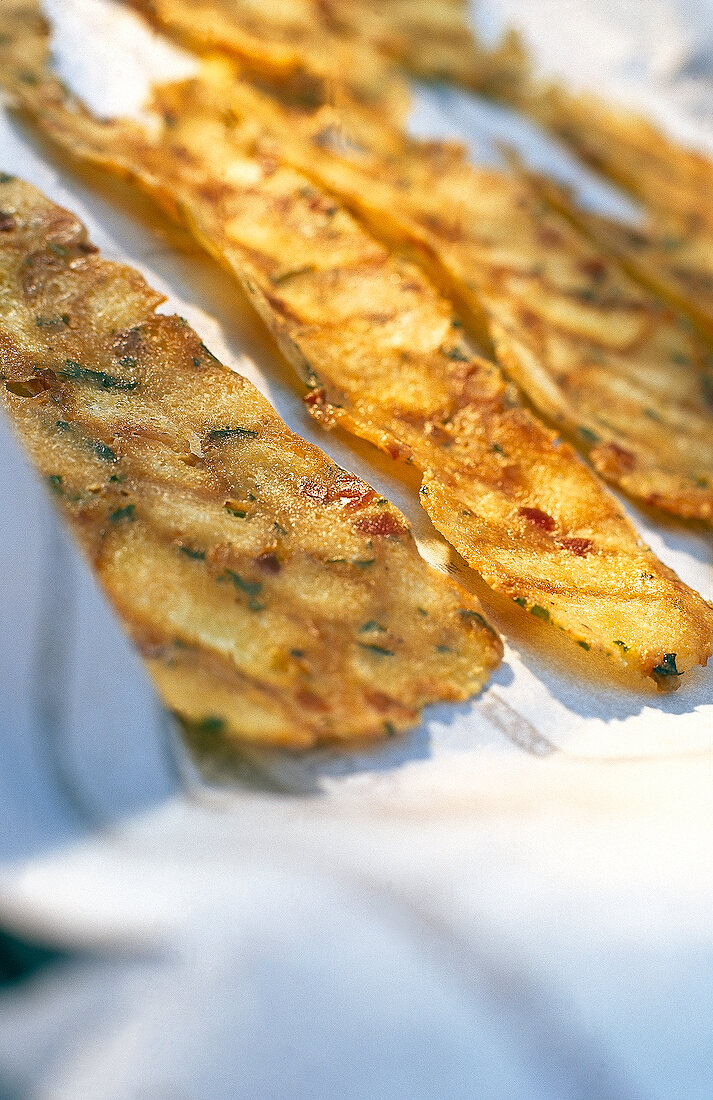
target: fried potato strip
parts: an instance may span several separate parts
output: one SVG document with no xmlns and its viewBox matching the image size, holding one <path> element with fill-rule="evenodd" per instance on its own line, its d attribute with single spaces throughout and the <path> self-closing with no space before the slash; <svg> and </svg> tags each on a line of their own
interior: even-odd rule
<svg viewBox="0 0 713 1100">
<path fill-rule="evenodd" d="M 476 331 L 492 341 L 500 361 L 534 406 L 587 453 L 600 474 L 643 503 L 679 516 L 713 522 L 713 368 L 707 346 L 656 299 L 635 284 L 616 261 L 586 239 L 543 200 L 536 184 L 528 177 L 474 168 L 453 145 L 412 141 L 382 123 L 353 126 L 329 108 L 312 114 L 290 111 L 245 85 L 226 80 L 224 93 L 236 118 L 260 118 L 272 135 L 274 149 L 349 205 L 380 237 L 401 248 L 412 248 L 420 261 L 448 291 Z"/>
<path fill-rule="evenodd" d="M 277 83 L 278 87 L 305 103 L 340 102 L 345 97 L 366 108 L 384 110 L 395 120 L 405 118 L 410 98 L 408 85 L 395 71 L 392 65 L 362 39 L 333 34 L 326 28 L 318 0 L 147 0 L 126 0 L 178 42 L 199 53 L 220 50 L 237 59 L 253 76 Z"/>
<path fill-rule="evenodd" d="M 517 33 L 509 32 L 492 50 L 477 39 L 469 25 L 467 0 L 391 0 L 386 4 L 378 0 L 320 0 L 329 26 L 339 33 L 363 41 L 415 74 L 428 79 L 446 79 L 495 94 L 520 80 L 527 60 Z"/>
<path fill-rule="evenodd" d="M 161 299 L 135 270 L 101 260 L 79 221 L 25 183 L 5 177 L 0 181 L 0 400 L 140 652 L 167 707 L 207 731 L 254 743 L 304 748 L 317 743 L 387 736 L 413 724 L 427 702 L 464 699 L 481 689 L 503 651 L 474 598 L 422 561 L 405 518 L 359 478 L 335 466 L 324 453 L 292 434 L 251 383 L 219 364 L 182 319 L 154 313 Z"/>
<path fill-rule="evenodd" d="M 126 121 L 98 123 L 41 68 L 30 85 L 18 81 L 6 50 L 1 75 L 49 134 L 75 155 L 135 179 L 191 228 L 199 240 L 236 275 L 284 352 L 309 383 L 308 408 L 327 427 L 338 424 L 416 466 L 423 473 L 422 502 L 438 528 L 493 587 L 568 633 L 586 649 L 592 648 L 670 688 L 680 673 L 708 659 L 713 643 L 713 610 L 642 545 L 615 501 L 570 448 L 525 409 L 495 364 L 475 354 L 450 306 L 418 268 L 392 254 L 367 233 L 345 209 L 298 172 L 258 149 L 262 128 L 250 119 L 239 133 L 232 110 L 215 110 L 213 85 L 200 79 L 162 90 L 160 103 L 170 121 L 157 137 Z"/>
<path fill-rule="evenodd" d="M 650 217 L 643 225 L 633 225 L 597 215 L 579 205 L 569 190 L 539 175 L 529 175 L 530 180 L 548 203 L 567 218 L 590 239 L 617 259 L 633 278 L 662 298 L 691 321 L 709 345 L 713 342 L 713 227 L 692 229 L 679 218 Z"/>
</svg>

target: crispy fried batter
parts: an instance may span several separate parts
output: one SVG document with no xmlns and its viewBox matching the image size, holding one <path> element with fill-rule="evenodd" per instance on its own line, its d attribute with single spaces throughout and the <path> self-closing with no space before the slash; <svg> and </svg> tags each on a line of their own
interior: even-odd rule
<svg viewBox="0 0 713 1100">
<path fill-rule="evenodd" d="M 0 204 L 5 222 L 0 244 L 0 399 L 141 653 L 167 707 L 206 730 L 257 743 L 304 747 L 323 741 L 381 737 L 416 723 L 421 707 L 436 700 L 463 699 L 480 689 L 501 656 L 501 646 L 473 598 L 421 560 L 404 517 L 359 478 L 336 467 L 321 451 L 292 434 L 250 382 L 221 366 L 182 319 L 154 313 L 161 299 L 136 271 L 98 258 L 80 222 L 25 183 L 6 178 L 0 185 Z"/>
<path fill-rule="evenodd" d="M 395 119 L 402 119 L 407 111 L 410 97 L 407 84 L 384 58 L 364 41 L 333 34 L 324 26 L 318 0 L 196 0 L 127 0 L 135 7 L 180 43 L 201 53 L 219 50 L 239 60 L 242 66 L 255 77 L 274 82 L 304 103 L 339 102 L 345 94 L 359 104 L 385 111 Z"/>
<path fill-rule="evenodd" d="M 128 122 L 97 123 L 39 67 L 31 84 L 18 84 L 7 50 L 0 74 L 53 137 L 76 155 L 133 178 L 185 221 L 205 246 L 235 273 L 285 353 L 310 384 L 309 410 L 327 426 L 337 423 L 399 457 L 411 460 L 423 473 L 422 502 L 440 530 L 492 586 L 569 633 L 586 649 L 592 647 L 669 687 L 680 673 L 709 657 L 713 641 L 713 610 L 642 546 L 613 499 L 570 449 L 519 404 L 514 390 L 505 383 L 498 367 L 474 354 L 449 306 L 418 268 L 388 253 L 340 206 L 298 172 L 255 150 L 260 131 L 251 121 L 238 134 L 232 111 L 215 110 L 213 85 L 198 79 L 162 92 L 171 125 L 155 138 Z"/>
<path fill-rule="evenodd" d="M 708 348 L 604 254 L 540 200 L 529 177 L 475 169 L 453 145 L 411 141 L 377 120 L 353 125 L 329 109 L 310 114 L 290 111 L 245 85 L 226 79 L 223 95 L 237 118 L 259 118 L 271 133 L 276 153 L 310 174 L 364 218 L 378 235 L 400 247 L 415 248 L 419 259 L 451 293 L 475 328 L 491 338 L 503 365 L 539 411 L 569 435 L 606 478 L 645 503 L 682 517 L 713 521 L 713 379 Z"/>
</svg>

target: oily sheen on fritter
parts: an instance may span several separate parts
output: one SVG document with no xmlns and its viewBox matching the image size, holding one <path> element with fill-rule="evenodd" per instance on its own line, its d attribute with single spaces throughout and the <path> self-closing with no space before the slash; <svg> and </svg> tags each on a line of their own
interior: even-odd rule
<svg viewBox="0 0 713 1100">
<path fill-rule="evenodd" d="M 134 179 L 190 227 L 200 241 L 236 275 L 286 355 L 308 382 L 308 409 L 326 426 L 338 424 L 414 465 L 423 473 L 422 502 L 438 528 L 494 588 L 568 633 L 585 649 L 593 648 L 666 687 L 674 686 L 680 673 L 708 659 L 713 641 L 713 610 L 643 546 L 617 504 L 569 446 L 523 408 L 497 366 L 474 353 L 451 306 L 417 268 L 384 248 L 344 209 L 305 176 L 258 149 L 260 126 L 236 136 L 232 111 L 211 111 L 213 90 L 200 79 L 163 91 L 164 129 L 152 134 L 125 120 L 101 124 L 70 98 L 40 62 L 29 85 L 12 72 L 12 48 L 0 74 L 47 132 L 78 157 Z"/>
<path fill-rule="evenodd" d="M 330 109 L 310 114 L 287 109 L 213 68 L 217 88 L 222 80 L 233 114 L 244 125 L 259 116 L 269 130 L 276 153 L 303 170 L 349 205 L 382 238 L 400 248 L 412 248 L 418 259 L 450 293 L 475 330 L 491 341 L 503 366 L 540 413 L 571 438 L 605 478 L 648 505 L 685 518 L 713 522 L 713 365 L 707 344 L 664 305 L 630 278 L 617 261 L 587 240 L 541 197 L 539 187 L 526 176 L 475 168 L 452 145 L 411 141 L 386 124 L 352 125 Z"/>
<path fill-rule="evenodd" d="M 26 183 L 0 176 L 0 401 L 139 650 L 166 706 L 203 731 L 254 743 L 302 748 L 321 742 L 384 737 L 415 723 L 423 705 L 439 700 L 463 700 L 479 690 L 501 658 L 501 644 L 473 598 L 422 560 L 404 516 L 359 478 L 335 466 L 324 453 L 292 434 L 251 383 L 219 364 L 182 318 L 155 314 L 161 299 L 135 270 L 100 259 L 80 222 Z"/>
</svg>

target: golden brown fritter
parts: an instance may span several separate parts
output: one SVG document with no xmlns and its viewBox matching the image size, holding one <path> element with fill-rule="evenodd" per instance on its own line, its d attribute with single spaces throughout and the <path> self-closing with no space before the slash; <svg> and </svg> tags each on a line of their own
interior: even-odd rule
<svg viewBox="0 0 713 1100">
<path fill-rule="evenodd" d="M 351 120 L 328 109 L 309 114 L 288 110 L 213 65 L 206 73 L 216 81 L 216 100 L 228 102 L 241 127 L 259 118 L 273 140 L 262 147 L 300 168 L 350 206 L 380 238 L 414 254 L 454 298 L 475 330 L 492 342 L 504 367 L 537 409 L 588 454 L 599 473 L 637 499 L 675 515 L 713 523 L 713 371 L 707 345 L 688 331 L 672 312 L 634 282 L 618 264 L 542 200 L 541 185 L 524 175 L 479 169 L 469 164 L 457 146 L 409 140 L 384 122 Z"/>
<path fill-rule="evenodd" d="M 254 743 L 304 748 L 319 742 L 383 737 L 414 724 L 427 702 L 464 699 L 481 689 L 503 649 L 474 598 L 422 561 L 405 518 L 358 477 L 335 466 L 324 453 L 292 434 L 251 383 L 219 364 L 183 319 L 154 313 L 162 299 L 135 270 L 101 260 L 79 221 L 23 182 L 0 176 L 0 400 L 142 655 L 166 706 L 205 730 Z"/>
<path fill-rule="evenodd" d="M 378 244 L 345 209 L 298 172 L 257 148 L 262 129 L 251 119 L 238 133 L 233 112 L 214 102 L 215 88 L 202 78 L 162 91 L 165 129 L 152 135 L 126 120 L 100 124 L 66 94 L 40 63 L 30 84 L 17 79 L 10 50 L 6 50 L 0 75 L 51 136 L 79 158 L 101 164 L 136 181 L 189 226 L 199 240 L 235 274 L 288 357 L 309 383 L 308 408 L 326 426 L 338 424 L 416 466 L 423 474 L 422 501 L 438 528 L 493 587 L 568 633 L 585 648 L 600 649 L 618 662 L 671 687 L 678 673 L 707 660 L 713 644 L 713 610 L 642 545 L 615 501 L 571 449 L 524 408 L 496 365 L 474 354 L 451 307 L 419 269 Z M 21 20 L 15 43 L 27 32 Z"/>
</svg>

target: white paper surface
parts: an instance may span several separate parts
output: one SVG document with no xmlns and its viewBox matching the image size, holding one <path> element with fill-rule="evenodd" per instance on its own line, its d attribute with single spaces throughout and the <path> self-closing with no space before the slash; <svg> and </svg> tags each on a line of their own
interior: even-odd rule
<svg viewBox="0 0 713 1100">
<path fill-rule="evenodd" d="M 506 660 L 481 698 L 463 706 L 431 708 L 422 726 L 399 742 L 360 756 L 255 757 L 241 781 L 205 787 L 181 752 L 134 655 L 71 546 L 5 424 L 0 424 L 0 620 L 0 921 L 55 942 L 121 952 L 39 977 L 23 994 L 0 994 L 0 1072 L 19 1096 L 132 1100 L 141 1097 L 464 1097 L 708 1099 L 713 1075 L 709 1020 L 713 971 L 713 678 L 703 670 L 672 696 L 631 690 L 598 661 L 513 612 L 490 608 L 507 641 Z M 136 264 L 219 357 L 255 381 L 291 426 L 396 500 L 413 522 L 424 553 L 443 564 L 449 553 L 391 464 L 366 445 L 322 432 L 305 413 L 297 386 L 234 285 L 182 234 L 120 184 L 82 176 L 7 114 L 0 114 L 0 169 L 23 175 L 83 217 L 105 254 Z M 639 2 L 632 6 L 551 0 L 535 5 L 504 0 L 498 11 L 517 14 L 541 48 L 542 64 L 620 88 L 624 77 L 695 141 L 704 128 L 690 101 L 703 104 L 713 85 L 692 3 Z M 170 76 L 184 63 L 143 33 L 131 68 L 115 59 L 138 32 L 100 0 L 51 0 L 47 9 L 60 21 L 55 50 L 65 76 L 103 112 L 140 109 L 142 84 L 156 68 Z M 538 163 L 577 181 L 596 208 L 635 213 L 630 204 L 509 113 L 452 90 L 419 93 L 414 130 L 461 135 L 480 157 L 493 158 L 493 140 L 504 135 Z M 713 599 L 711 538 L 632 515 L 648 542 L 688 582 Z M 668 25 L 669 61 L 665 63 L 655 28 Z"/>
</svg>

